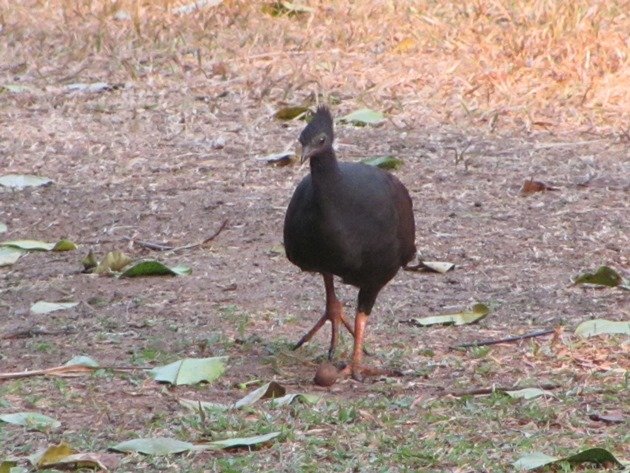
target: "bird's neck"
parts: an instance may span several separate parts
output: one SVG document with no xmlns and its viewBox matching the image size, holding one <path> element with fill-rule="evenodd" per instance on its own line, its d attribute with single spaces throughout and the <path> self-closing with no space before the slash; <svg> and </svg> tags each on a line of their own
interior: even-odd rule
<svg viewBox="0 0 630 473">
<path fill-rule="evenodd" d="M 339 175 L 339 165 L 334 151 L 331 147 L 315 155 L 310 158 L 310 168 L 312 177 L 315 182 L 322 181 L 327 181 L 334 180 L 334 176 Z"/>
</svg>

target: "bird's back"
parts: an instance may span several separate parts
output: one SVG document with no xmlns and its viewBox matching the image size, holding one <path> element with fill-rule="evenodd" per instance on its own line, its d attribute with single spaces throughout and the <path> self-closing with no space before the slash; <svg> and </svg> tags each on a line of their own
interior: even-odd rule
<svg viewBox="0 0 630 473">
<path fill-rule="evenodd" d="M 336 178 L 320 182 L 311 175 L 305 177 L 296 190 L 286 213 L 284 233 L 285 248 L 289 260 L 304 270 L 332 273 L 341 277 L 347 282 L 358 287 L 381 287 L 395 275 L 399 268 L 409 262 L 415 254 L 415 226 L 411 200 L 406 189 L 399 180 L 392 175 L 375 167 L 357 163 L 339 163 L 339 172 Z"/>
</svg>

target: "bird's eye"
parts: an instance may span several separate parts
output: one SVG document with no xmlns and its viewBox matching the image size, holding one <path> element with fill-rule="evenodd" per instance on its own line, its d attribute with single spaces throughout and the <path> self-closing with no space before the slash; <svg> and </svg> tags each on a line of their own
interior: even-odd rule
<svg viewBox="0 0 630 473">
<path fill-rule="evenodd" d="M 318 144 L 320 144 L 320 145 L 325 143 L 326 139 L 326 138 L 323 134 L 318 140 Z"/>
</svg>

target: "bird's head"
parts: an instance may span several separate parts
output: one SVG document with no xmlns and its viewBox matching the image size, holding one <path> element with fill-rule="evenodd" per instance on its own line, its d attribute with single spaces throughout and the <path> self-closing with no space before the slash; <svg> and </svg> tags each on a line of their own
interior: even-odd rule
<svg viewBox="0 0 630 473">
<path fill-rule="evenodd" d="M 301 161 L 303 163 L 319 153 L 332 148 L 332 144 L 334 139 L 333 126 L 333 120 L 330 112 L 328 108 L 324 106 L 319 106 L 316 112 L 312 119 L 304 129 L 300 135 L 299 140 L 302 146 Z"/>
</svg>

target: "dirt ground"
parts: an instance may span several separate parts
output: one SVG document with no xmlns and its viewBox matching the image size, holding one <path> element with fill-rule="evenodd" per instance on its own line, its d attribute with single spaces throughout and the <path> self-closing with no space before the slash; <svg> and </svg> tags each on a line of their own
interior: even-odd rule
<svg viewBox="0 0 630 473">
<path fill-rule="evenodd" d="M 372 363 L 400 367 L 407 375 L 396 380 L 341 381 L 328 390 L 313 386 L 312 377 L 327 348 L 327 329 L 299 352 L 289 348 L 322 314 L 324 291 L 320 276 L 302 273 L 285 259 L 282 247 L 283 214 L 296 184 L 309 170 L 296 164 L 284 167 L 270 166 L 258 158 L 293 147 L 304 123 L 274 120 L 275 103 L 248 100 L 238 94 L 222 93 L 184 78 L 182 82 L 128 81 L 101 93 L 71 93 L 53 88 L 30 93 L 0 94 L 0 174 L 37 174 L 54 180 L 51 186 L 15 191 L 0 189 L 0 219 L 8 228 L 2 239 L 73 240 L 80 249 L 65 253 L 32 252 L 0 273 L 0 373 L 60 366 L 75 355 L 88 355 L 104 366 L 152 367 L 187 357 L 229 355 L 228 370 L 217 382 L 199 387 L 166 388 L 138 372 L 66 379 L 33 378 L 1 382 L 0 412 L 37 410 L 63 420 L 63 435 L 3 428 L 0 439 L 9 454 L 21 456 L 67 436 L 85 439 L 86 448 L 103 449 L 132 435 L 175 434 L 171 424 L 157 420 L 178 416 L 180 397 L 231 403 L 243 394 L 236 384 L 252 380 L 277 380 L 291 391 L 314 392 L 345 402 L 382 396 L 394 399 L 439 397 L 453 390 L 520 383 L 560 382 L 562 389 L 597 381 L 599 373 L 613 370 L 617 382 L 628 368 L 626 342 L 608 350 L 606 339 L 576 343 L 582 358 L 559 369 L 552 357 L 535 360 L 530 353 L 551 345 L 552 336 L 492 348 L 493 371 L 479 373 L 480 360 L 449 348 L 455 344 L 561 327 L 555 338 L 562 341 L 582 321 L 597 318 L 629 320 L 628 292 L 571 285 L 572 277 L 606 264 L 628 276 L 630 260 L 630 142 L 627 134 L 507 130 L 491 133 L 471 127 L 392 119 L 377 127 L 337 126 L 339 158 L 349 161 L 389 154 L 405 161 L 395 173 L 408 188 L 413 199 L 418 250 L 424 260 L 454 262 L 456 269 L 444 275 L 403 271 L 381 292 L 366 332 Z M 82 274 L 81 260 L 91 249 L 98 257 L 118 249 L 135 258 L 152 258 L 193 268 L 190 277 L 119 279 Z M 400 321 L 466 309 L 476 302 L 488 304 L 492 313 L 479 324 L 461 327 L 418 328 Z M 44 315 L 30 314 L 29 307 L 39 301 L 80 301 L 76 308 Z M 213 234 L 225 221 L 227 226 L 209 244 L 172 252 L 149 251 L 141 242 L 163 243 L 177 247 L 199 242 Z M 290 454 L 294 440 L 261 452 L 264 469 Z M 556 189 L 523 197 L 519 189 L 531 177 Z M 352 315 L 357 290 L 337 282 L 338 293 Z M 595 394 L 583 402 L 604 409 L 617 402 Z M 608 438 L 621 456 L 630 454 L 622 439 Z M 51 333 L 6 336 L 35 326 Z M 351 345 L 345 336 L 338 358 L 347 359 Z M 213 453 L 191 460 L 196 465 L 227 453 Z M 352 110 L 344 104 L 332 107 L 336 117 Z M 143 464 L 137 459 L 128 464 L 129 472 Z"/>
</svg>

